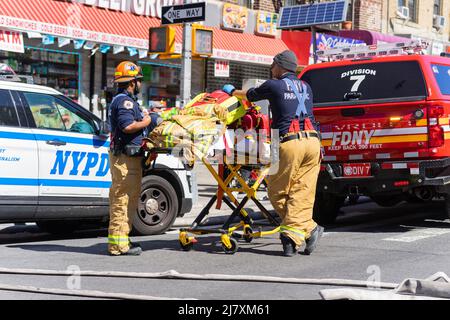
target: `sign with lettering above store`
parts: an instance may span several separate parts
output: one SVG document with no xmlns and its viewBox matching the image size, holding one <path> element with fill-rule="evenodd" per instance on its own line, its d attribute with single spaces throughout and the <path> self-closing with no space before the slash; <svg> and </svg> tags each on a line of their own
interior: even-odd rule
<svg viewBox="0 0 450 320">
<path fill-rule="evenodd" d="M 162 6 L 181 5 L 183 4 L 184 0 L 71 0 L 72 2 L 76 2 L 84 4 L 90 6 L 98 7 L 110 10 L 120 11 L 125 12 L 131 12 L 137 15 L 155 17 L 161 18 L 161 10 Z M 199 2 L 199 0 L 192 0 L 191 3 L 195 3 Z"/>
<path fill-rule="evenodd" d="M 24 45 L 23 36 L 21 32 L 10 31 L 2 29 L 0 29 L 0 50 L 13 52 L 24 53 Z"/>
<path fill-rule="evenodd" d="M 225 3 L 223 6 L 222 23 L 222 28 L 233 31 L 238 31 L 243 32 L 248 24 L 248 19 L 249 13 L 247 8 L 229 3 Z"/>
<path fill-rule="evenodd" d="M 229 61 L 225 60 L 215 60 L 214 65 L 214 76 L 217 77 L 229 77 L 230 73 Z"/>
</svg>

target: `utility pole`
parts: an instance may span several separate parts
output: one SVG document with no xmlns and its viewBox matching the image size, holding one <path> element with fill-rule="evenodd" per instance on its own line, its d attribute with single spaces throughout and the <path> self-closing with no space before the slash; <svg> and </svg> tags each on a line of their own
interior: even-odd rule
<svg viewBox="0 0 450 320">
<path fill-rule="evenodd" d="M 186 104 L 190 101 L 191 97 L 191 85 L 192 63 L 192 23 L 183 23 L 183 33 L 182 56 L 181 81 L 180 83 L 181 87 L 181 102 L 180 107 L 184 108 Z M 198 201 L 198 194 L 197 173 L 196 166 L 194 166 L 194 170 L 191 171 L 191 176 L 192 198 L 194 206 Z M 192 2 L 191 0 L 184 0 L 183 4 L 188 4 Z"/>
<path fill-rule="evenodd" d="M 191 97 L 191 88 L 192 54 L 192 23 L 183 23 L 183 33 L 182 56 L 181 79 L 180 85 L 181 85 L 180 91 L 181 95 L 181 108 L 183 108 L 189 101 Z M 191 0 L 184 0 L 183 4 L 188 4 L 192 2 Z"/>
</svg>

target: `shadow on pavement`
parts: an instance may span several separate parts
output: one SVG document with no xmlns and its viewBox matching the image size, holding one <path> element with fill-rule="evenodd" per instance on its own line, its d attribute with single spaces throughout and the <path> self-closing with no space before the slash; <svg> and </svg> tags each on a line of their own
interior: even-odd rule
<svg viewBox="0 0 450 320">
<path fill-rule="evenodd" d="M 178 239 L 170 240 L 151 240 L 139 241 L 138 237 L 133 238 L 133 242 L 139 242 L 142 248 L 144 254 L 151 251 L 158 250 L 164 250 L 182 252 L 188 255 L 189 254 L 197 252 L 221 255 L 231 255 L 224 252 L 220 243 L 220 235 L 215 236 L 205 236 L 197 238 L 198 242 L 196 243 L 191 251 L 183 251 L 180 246 Z M 107 244 L 105 240 L 104 242 L 88 246 L 73 246 L 54 244 L 23 244 L 9 245 L 6 247 L 38 252 L 54 252 L 75 253 L 95 255 L 105 256 L 109 256 L 107 249 Z M 239 245 L 238 253 L 250 253 L 260 255 L 282 256 L 282 248 L 278 239 L 271 238 L 269 243 L 256 240 L 250 244 L 243 241 L 238 241 Z M 274 250 L 264 249 L 275 245 Z"/>
</svg>

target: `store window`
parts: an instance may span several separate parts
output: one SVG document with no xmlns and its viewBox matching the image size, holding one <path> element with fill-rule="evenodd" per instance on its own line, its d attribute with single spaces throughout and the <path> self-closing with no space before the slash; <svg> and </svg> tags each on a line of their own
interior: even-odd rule
<svg viewBox="0 0 450 320">
<path fill-rule="evenodd" d="M 47 86 L 55 89 L 59 91 L 69 98 L 73 100 L 77 101 L 79 97 L 79 55 L 75 53 L 66 53 L 40 49 L 30 48 L 26 48 L 23 54 L 11 52 L 0 51 L 0 63 L 5 63 L 11 66 L 17 74 L 27 76 L 32 76 L 34 84 Z"/>
<path fill-rule="evenodd" d="M 17 113 L 9 91 L 5 90 L 0 90 L 0 126 L 19 126 L 19 122 Z"/>
<path fill-rule="evenodd" d="M 224 2 L 231 3 L 248 8 L 252 9 L 253 1 L 254 0 L 221 0 Z"/>
<path fill-rule="evenodd" d="M 146 101 L 143 102 L 150 108 L 154 107 L 159 108 L 172 107 L 176 107 L 176 99 L 180 94 L 180 69 L 163 66 L 151 65 L 144 64 L 142 66 L 144 77 L 144 81 L 143 83 Z"/>
<path fill-rule="evenodd" d="M 418 21 L 417 16 L 417 11 L 418 1 L 416 0 L 398 0 L 398 7 L 404 6 L 409 8 L 409 19 L 414 22 L 416 22 Z"/>
<path fill-rule="evenodd" d="M 138 99 L 142 106 L 151 108 L 154 107 L 175 107 L 176 105 L 177 98 L 180 94 L 180 76 L 181 66 L 174 63 L 160 63 L 158 62 L 152 63 L 145 61 L 132 61 L 142 68 L 143 76 L 144 76 L 141 90 L 141 94 L 139 94 Z M 113 82 L 115 67 L 123 60 L 108 59 L 107 64 L 107 78 L 108 80 L 106 89 L 108 94 L 107 103 L 110 104 L 114 95 L 116 94 L 117 89 Z M 193 78 L 193 81 L 197 80 Z"/>
<path fill-rule="evenodd" d="M 440 0 L 434 0 L 433 10 L 433 14 L 436 15 L 442 15 L 442 1 Z"/>
<path fill-rule="evenodd" d="M 24 93 L 24 95 L 30 108 L 37 128 L 46 129 L 92 134 L 94 133 L 94 129 L 90 123 L 82 117 L 82 115 L 65 102 L 51 95 L 32 93 Z"/>
<path fill-rule="evenodd" d="M 284 0 L 283 2 L 283 6 L 287 7 L 288 6 L 293 6 L 306 4 L 309 2 L 306 0 Z"/>
</svg>

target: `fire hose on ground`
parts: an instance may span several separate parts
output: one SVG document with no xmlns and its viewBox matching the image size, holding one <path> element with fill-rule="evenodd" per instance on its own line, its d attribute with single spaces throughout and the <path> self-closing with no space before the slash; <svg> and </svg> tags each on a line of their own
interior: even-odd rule
<svg viewBox="0 0 450 320">
<path fill-rule="evenodd" d="M 373 288 L 377 290 L 351 289 L 325 289 L 320 291 L 322 299 L 431 299 L 450 299 L 450 280 L 445 273 L 439 272 L 424 280 L 412 279 L 407 279 L 400 284 L 346 279 L 324 279 L 280 277 L 252 275 L 201 274 L 180 273 L 174 270 L 152 273 L 108 271 L 95 271 L 81 270 L 74 273 L 70 271 L 33 269 L 18 269 L 0 268 L 0 274 L 51 276 L 71 276 L 75 275 L 83 277 L 121 278 L 144 279 L 194 280 L 203 281 L 231 281 L 293 284 L 331 286 L 338 286 L 360 288 Z M 0 284 L 0 290 L 32 292 L 36 293 L 112 299 L 130 299 L 141 300 L 174 299 L 178 300 L 187 298 L 170 298 L 128 294 L 124 293 L 112 293 L 97 291 L 41 288 L 25 286 L 17 286 Z M 389 291 L 380 289 L 391 289 Z"/>
</svg>

